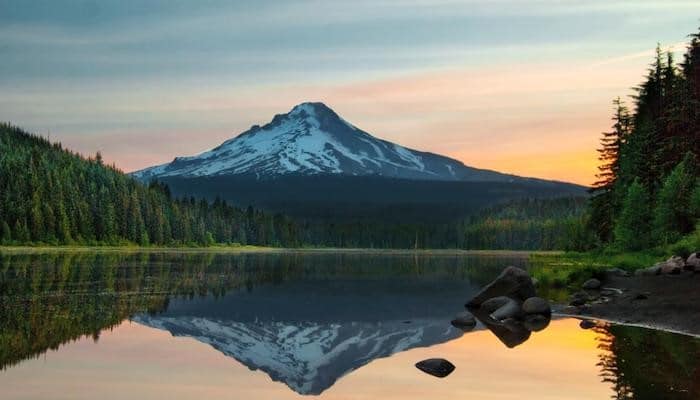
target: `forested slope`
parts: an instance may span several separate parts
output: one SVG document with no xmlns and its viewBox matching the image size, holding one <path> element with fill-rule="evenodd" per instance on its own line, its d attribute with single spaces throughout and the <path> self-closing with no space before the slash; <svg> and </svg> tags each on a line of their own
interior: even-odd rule
<svg viewBox="0 0 700 400">
<path fill-rule="evenodd" d="M 601 141 L 599 174 L 593 190 L 590 212 L 590 226 L 602 243 L 623 250 L 638 250 L 671 243 L 695 230 L 700 214 L 700 168 L 697 161 L 700 151 L 700 33 L 692 35 L 681 64 L 675 63 L 672 52 L 664 53 L 659 47 L 644 81 L 637 87 L 631 110 L 619 98 L 615 100 L 612 130 L 603 134 Z"/>
<path fill-rule="evenodd" d="M 95 158 L 85 158 L 48 141 L 8 124 L 0 124 L 0 240 L 5 244 L 39 243 L 56 244 L 123 244 L 127 243 L 168 245 L 175 244 L 248 243 L 260 245 L 276 245 L 293 246 L 298 244 L 295 240 L 294 225 L 289 219 L 249 209 L 243 210 L 231 207 L 220 201 L 209 202 L 190 199 L 173 199 L 165 185 L 154 183 L 147 186 L 122 173 L 113 166 L 104 165 L 98 152 Z"/>
</svg>

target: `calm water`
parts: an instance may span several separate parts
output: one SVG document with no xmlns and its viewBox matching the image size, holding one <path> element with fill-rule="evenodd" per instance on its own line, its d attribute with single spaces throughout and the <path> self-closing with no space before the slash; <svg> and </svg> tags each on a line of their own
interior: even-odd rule
<svg viewBox="0 0 700 400">
<path fill-rule="evenodd" d="M 325 399 L 610 399 L 700 399 L 700 340 L 646 329 L 601 324 L 587 331 L 580 328 L 576 319 L 554 319 L 546 330 L 532 334 L 528 340 L 510 349 L 483 325 L 466 335 L 450 326 L 449 320 L 462 309 L 464 302 L 508 265 L 526 266 L 526 259 L 482 256 L 319 254 L 252 254 L 234 255 L 191 253 L 147 254 L 96 253 L 86 254 L 0 255 L 0 399 L 164 399 L 230 398 L 235 399 L 284 399 L 316 396 Z M 457 366 L 455 372 L 443 380 L 424 374 L 413 366 L 419 360 L 443 356 Z"/>
</svg>

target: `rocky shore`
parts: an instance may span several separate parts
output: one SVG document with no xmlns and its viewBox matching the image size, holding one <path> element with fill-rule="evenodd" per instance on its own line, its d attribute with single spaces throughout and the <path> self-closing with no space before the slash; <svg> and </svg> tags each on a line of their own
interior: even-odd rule
<svg viewBox="0 0 700 400">
<path fill-rule="evenodd" d="M 598 319 L 624 324 L 634 325 L 666 330 L 700 337 L 700 259 L 697 252 L 686 259 L 676 256 L 648 268 L 638 270 L 633 274 L 617 269 L 607 271 L 602 280 L 592 279 L 584 283 L 580 291 L 573 294 L 568 305 L 555 306 L 555 314 L 559 315 Z"/>
</svg>

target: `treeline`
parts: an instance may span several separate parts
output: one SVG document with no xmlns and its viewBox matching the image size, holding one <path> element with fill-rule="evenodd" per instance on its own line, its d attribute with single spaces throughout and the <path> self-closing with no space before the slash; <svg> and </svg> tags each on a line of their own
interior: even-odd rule
<svg viewBox="0 0 700 400">
<path fill-rule="evenodd" d="M 464 224 L 464 247 L 468 249 L 553 250 L 569 250 L 582 247 L 591 242 L 590 234 L 583 228 L 586 224 L 586 218 L 587 199 L 583 197 L 573 197 L 569 198 L 547 199 L 528 198 L 505 203 L 483 210 L 478 214 L 467 219 Z"/>
<path fill-rule="evenodd" d="M 155 182 L 145 185 L 124 174 L 113 166 L 105 165 L 99 153 L 93 158 L 86 158 L 63 148 L 59 143 L 53 143 L 8 124 L 0 124 L 0 245 L 38 244 L 139 245 L 206 246 L 214 244 L 232 244 L 289 247 L 390 248 L 518 249 L 570 249 L 572 240 L 581 236 L 574 233 L 580 222 L 583 200 L 571 198 L 559 199 L 529 199 L 505 202 L 466 219 L 433 221 L 406 216 L 401 220 L 384 220 L 377 218 L 291 218 L 282 214 L 234 207 L 217 198 L 212 201 L 190 198 L 175 198 L 166 184 Z M 402 213 L 401 205 L 387 205 L 392 213 Z"/>
<path fill-rule="evenodd" d="M 301 230 L 302 242 L 319 246 L 338 247 L 389 248 L 443 248 L 476 250 L 489 249 L 534 250 L 575 249 L 594 241 L 590 233 L 585 230 L 587 201 L 587 197 L 565 197 L 561 198 L 525 198 L 498 203 L 466 218 L 459 218 L 451 222 L 427 223 L 408 221 L 404 223 L 365 219 L 347 222 L 321 219 L 306 220 Z"/>
<path fill-rule="evenodd" d="M 600 172 L 592 190 L 589 227 L 596 235 L 601 244 L 624 250 L 637 250 L 674 242 L 696 229 L 700 212 L 700 193 L 698 157 L 700 153 L 700 34 L 693 34 L 681 64 L 676 63 L 671 52 L 664 53 L 657 46 L 656 54 L 643 83 L 637 87 L 631 111 L 619 98 L 615 100 L 612 131 L 603 134 L 600 150 Z"/>
<path fill-rule="evenodd" d="M 250 208 L 243 210 L 232 207 L 221 201 L 208 202 L 173 198 L 166 186 L 156 182 L 146 186 L 135 181 L 115 168 L 104 164 L 99 153 L 93 158 L 84 158 L 44 139 L 7 124 L 0 124 L 0 244 L 107 244 L 208 245 L 214 243 L 233 243 L 263 245 L 297 246 L 296 224 L 282 215 L 275 215 Z"/>
</svg>

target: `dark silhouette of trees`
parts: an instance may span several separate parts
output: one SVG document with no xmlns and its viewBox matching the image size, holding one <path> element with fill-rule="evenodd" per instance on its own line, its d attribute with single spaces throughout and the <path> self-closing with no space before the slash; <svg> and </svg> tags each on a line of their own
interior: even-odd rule
<svg viewBox="0 0 700 400">
<path fill-rule="evenodd" d="M 643 83 L 635 88 L 634 111 L 630 116 L 624 105 L 617 99 L 612 132 L 604 133 L 601 142 L 599 176 L 593 186 L 590 204 L 590 227 L 602 243 L 614 243 L 624 250 L 638 249 L 674 241 L 694 230 L 700 214 L 693 204 L 694 194 L 698 190 L 698 156 L 700 137 L 700 34 L 693 34 L 681 66 L 676 65 L 670 52 L 664 54 L 659 46 Z"/>
</svg>

